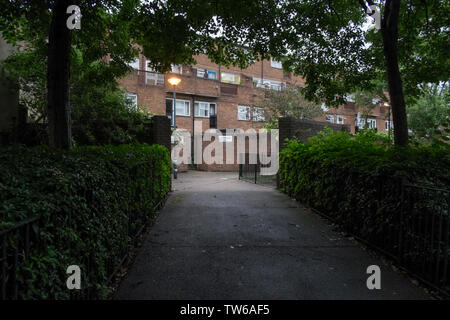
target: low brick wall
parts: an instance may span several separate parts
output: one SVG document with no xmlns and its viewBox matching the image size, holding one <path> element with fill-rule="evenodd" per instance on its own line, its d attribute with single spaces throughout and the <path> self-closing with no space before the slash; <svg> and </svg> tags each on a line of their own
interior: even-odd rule
<svg viewBox="0 0 450 320">
<path fill-rule="evenodd" d="M 302 120 L 291 118 L 279 118 L 279 150 L 276 151 L 282 150 L 284 139 L 297 137 L 301 141 L 307 141 L 308 138 L 315 136 L 326 127 L 328 127 L 335 131 L 346 131 L 350 132 L 350 125 L 343 125 L 333 124 L 326 122 L 321 122 L 310 120 Z M 244 135 L 246 134 L 236 132 L 228 135 L 233 137 L 231 142 L 223 142 L 221 147 L 222 151 L 222 163 L 217 163 L 207 164 L 202 157 L 202 164 L 179 164 L 179 171 L 185 171 L 190 168 L 205 171 L 217 171 L 238 172 L 239 168 L 238 159 L 239 155 L 237 146 L 239 135 Z M 249 145 L 248 138 L 245 139 L 245 145 L 243 153 L 259 153 L 259 134 L 256 132 L 257 145 L 256 149 L 250 149 Z M 227 145 L 233 144 L 233 156 L 232 154 L 233 164 L 227 164 Z M 202 141 L 202 156 L 205 150 L 211 143 L 214 143 L 214 137 L 211 137 L 211 141 Z M 271 154 L 270 133 L 267 136 L 267 151 L 269 157 Z M 205 135 L 204 132 L 199 139 L 203 139 Z M 194 155 L 191 149 L 191 160 Z M 183 152 L 180 151 L 180 159 Z M 215 156 L 214 151 L 211 155 Z"/>
<path fill-rule="evenodd" d="M 177 146 L 178 162 L 179 171 L 183 172 L 190 168 L 202 171 L 214 171 L 239 172 L 239 154 L 258 153 L 261 151 L 259 146 L 261 137 L 261 135 L 255 131 L 255 133 L 242 133 L 236 132 L 224 134 L 211 135 L 209 138 L 205 139 L 205 133 L 203 133 L 197 137 L 198 142 L 191 141 L 191 154 L 187 162 L 190 164 L 180 163 L 187 160 L 183 156 L 184 149 L 182 145 Z M 222 152 L 221 161 L 213 161 L 213 163 L 207 163 L 202 155 L 211 153 L 212 158 L 216 156 L 216 151 L 219 152 Z M 270 133 L 267 133 L 267 147 L 264 153 L 270 156 L 271 152 L 271 138 Z M 194 143 L 201 144 L 201 154 L 198 154 L 195 158 L 194 151 Z M 225 137 L 231 141 L 218 142 L 215 146 L 215 139 L 220 136 Z M 254 136 L 255 145 L 250 147 L 249 142 L 250 136 Z M 238 149 L 239 140 L 245 142 Z M 201 163 L 197 160 L 201 158 Z"/>
<path fill-rule="evenodd" d="M 335 124 L 327 122 L 321 122 L 312 120 L 308 120 L 298 119 L 287 117 L 283 117 L 278 120 L 279 127 L 280 147 L 280 152 L 284 147 L 284 142 L 286 139 L 297 138 L 301 141 L 305 142 L 311 137 L 315 136 L 326 127 L 330 128 L 334 131 L 345 131 L 350 132 L 350 125 L 345 125 Z"/>
</svg>

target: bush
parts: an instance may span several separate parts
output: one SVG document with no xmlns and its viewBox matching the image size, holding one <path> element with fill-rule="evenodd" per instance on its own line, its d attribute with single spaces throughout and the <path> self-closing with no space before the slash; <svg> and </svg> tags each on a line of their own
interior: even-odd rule
<svg viewBox="0 0 450 320">
<path fill-rule="evenodd" d="M 296 140 L 288 141 L 286 148 L 280 152 L 280 186 L 282 190 L 308 206 L 316 209 L 330 217 L 346 231 L 356 235 L 399 260 L 406 268 L 439 287 L 447 288 L 450 283 L 445 274 L 450 272 L 450 266 L 444 267 L 449 258 L 448 245 L 448 224 L 450 205 L 448 199 L 450 180 L 450 158 L 449 145 L 440 140 L 433 144 L 421 144 L 413 143 L 408 147 L 396 147 L 386 143 L 386 138 L 370 131 L 365 131 L 354 137 L 345 132 L 324 131 L 306 143 L 300 143 Z"/>
<path fill-rule="evenodd" d="M 342 222 L 348 219 L 353 219 L 366 209 L 376 207 L 378 199 L 380 186 L 385 190 L 393 189 L 398 181 L 402 178 L 413 184 L 433 186 L 447 188 L 450 184 L 450 155 L 448 145 L 424 146 L 418 146 L 403 148 L 395 147 L 385 143 L 385 138 L 373 132 L 363 132 L 354 137 L 345 132 L 334 133 L 328 130 L 311 139 L 306 143 L 300 143 L 295 140 L 289 141 L 286 147 L 280 154 L 280 185 L 283 191 L 294 197 L 309 206 L 319 210 Z M 367 217 L 366 221 L 369 229 L 372 221 L 368 222 L 371 218 Z"/>
<path fill-rule="evenodd" d="M 168 149 L 158 145 L 133 144 L 129 145 L 98 147 L 79 147 L 71 151 L 54 150 L 46 147 L 38 147 L 30 149 L 19 147 L 4 148 L 0 155 L 0 231 L 30 217 L 39 216 L 39 230 L 36 225 L 32 231 L 39 236 L 40 241 L 32 246 L 30 257 L 21 264 L 17 274 L 20 299 L 67 299 L 71 297 L 70 292 L 66 287 L 66 270 L 69 265 L 79 265 L 82 271 L 82 288 L 74 294 L 82 297 L 99 298 L 104 298 L 108 295 L 107 279 L 134 241 L 138 231 L 154 213 L 154 208 L 158 201 L 170 191 L 171 181 L 170 173 L 171 163 Z M 17 245 L 17 239 L 12 236 L 7 241 L 12 246 Z"/>
</svg>

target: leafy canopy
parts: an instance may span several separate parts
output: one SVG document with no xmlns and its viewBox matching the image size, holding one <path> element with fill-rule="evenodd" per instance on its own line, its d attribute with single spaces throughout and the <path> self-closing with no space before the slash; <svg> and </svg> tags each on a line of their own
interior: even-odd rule
<svg viewBox="0 0 450 320">
<path fill-rule="evenodd" d="M 386 79 L 385 64 L 381 33 L 373 29 L 367 30 L 368 15 L 357 0 L 314 1 L 284 0 L 251 0 L 243 1 L 231 0 L 215 1 L 201 0 L 193 1 L 169 0 L 157 0 L 143 4 L 138 21 L 139 41 L 143 46 L 144 52 L 156 69 L 164 71 L 169 69 L 171 63 L 194 63 L 192 56 L 199 53 L 206 53 L 216 63 L 237 65 L 243 67 L 262 57 L 272 56 L 284 62 L 284 68 L 304 77 L 307 82 L 303 92 L 309 100 L 325 101 L 330 105 L 338 105 L 345 102 L 345 95 L 357 89 L 374 89 L 372 80 L 381 77 Z M 428 1 L 406 0 L 401 3 L 399 33 L 399 61 L 403 82 L 408 96 L 415 97 L 421 93 L 416 90 L 419 83 L 436 82 L 449 79 L 450 61 L 448 56 L 450 4 L 446 1 Z M 374 1 L 383 14 L 385 1 Z"/>
<path fill-rule="evenodd" d="M 266 89 L 264 96 L 257 104 L 264 109 L 265 112 L 266 128 L 278 128 L 278 118 L 281 116 L 287 116 L 299 119 L 313 119 L 323 113 L 322 106 L 316 103 L 306 100 L 300 89 L 293 85 L 287 85 L 285 89 L 280 91 Z"/>
</svg>

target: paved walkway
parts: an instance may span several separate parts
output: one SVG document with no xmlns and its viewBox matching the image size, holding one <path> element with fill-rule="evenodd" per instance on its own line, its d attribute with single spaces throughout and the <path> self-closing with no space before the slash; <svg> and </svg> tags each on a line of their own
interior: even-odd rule
<svg viewBox="0 0 450 320">
<path fill-rule="evenodd" d="M 144 244 L 132 268 L 121 284 L 116 299 L 424 299 L 429 298 L 421 288 L 417 287 L 408 279 L 366 252 L 357 242 L 344 238 L 336 232 L 321 218 L 274 189 L 239 181 L 236 174 L 224 173 L 190 172 L 180 174 L 174 185 L 175 191 L 171 195 Z M 366 268 L 373 264 L 381 266 L 381 290 L 368 290 L 366 286 Z"/>
</svg>

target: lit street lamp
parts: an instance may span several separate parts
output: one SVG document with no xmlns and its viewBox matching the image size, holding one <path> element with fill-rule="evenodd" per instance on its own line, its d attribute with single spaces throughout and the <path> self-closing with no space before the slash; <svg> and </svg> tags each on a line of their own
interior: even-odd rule
<svg viewBox="0 0 450 320">
<path fill-rule="evenodd" d="M 177 155 L 176 148 L 177 140 L 176 129 L 177 131 L 176 122 L 176 87 L 181 81 L 181 79 L 175 76 L 173 76 L 168 79 L 168 82 L 172 85 L 174 89 L 173 96 L 173 120 L 174 126 L 173 124 L 174 130 L 174 157 L 173 161 L 174 173 L 174 179 L 177 179 Z"/>
</svg>

